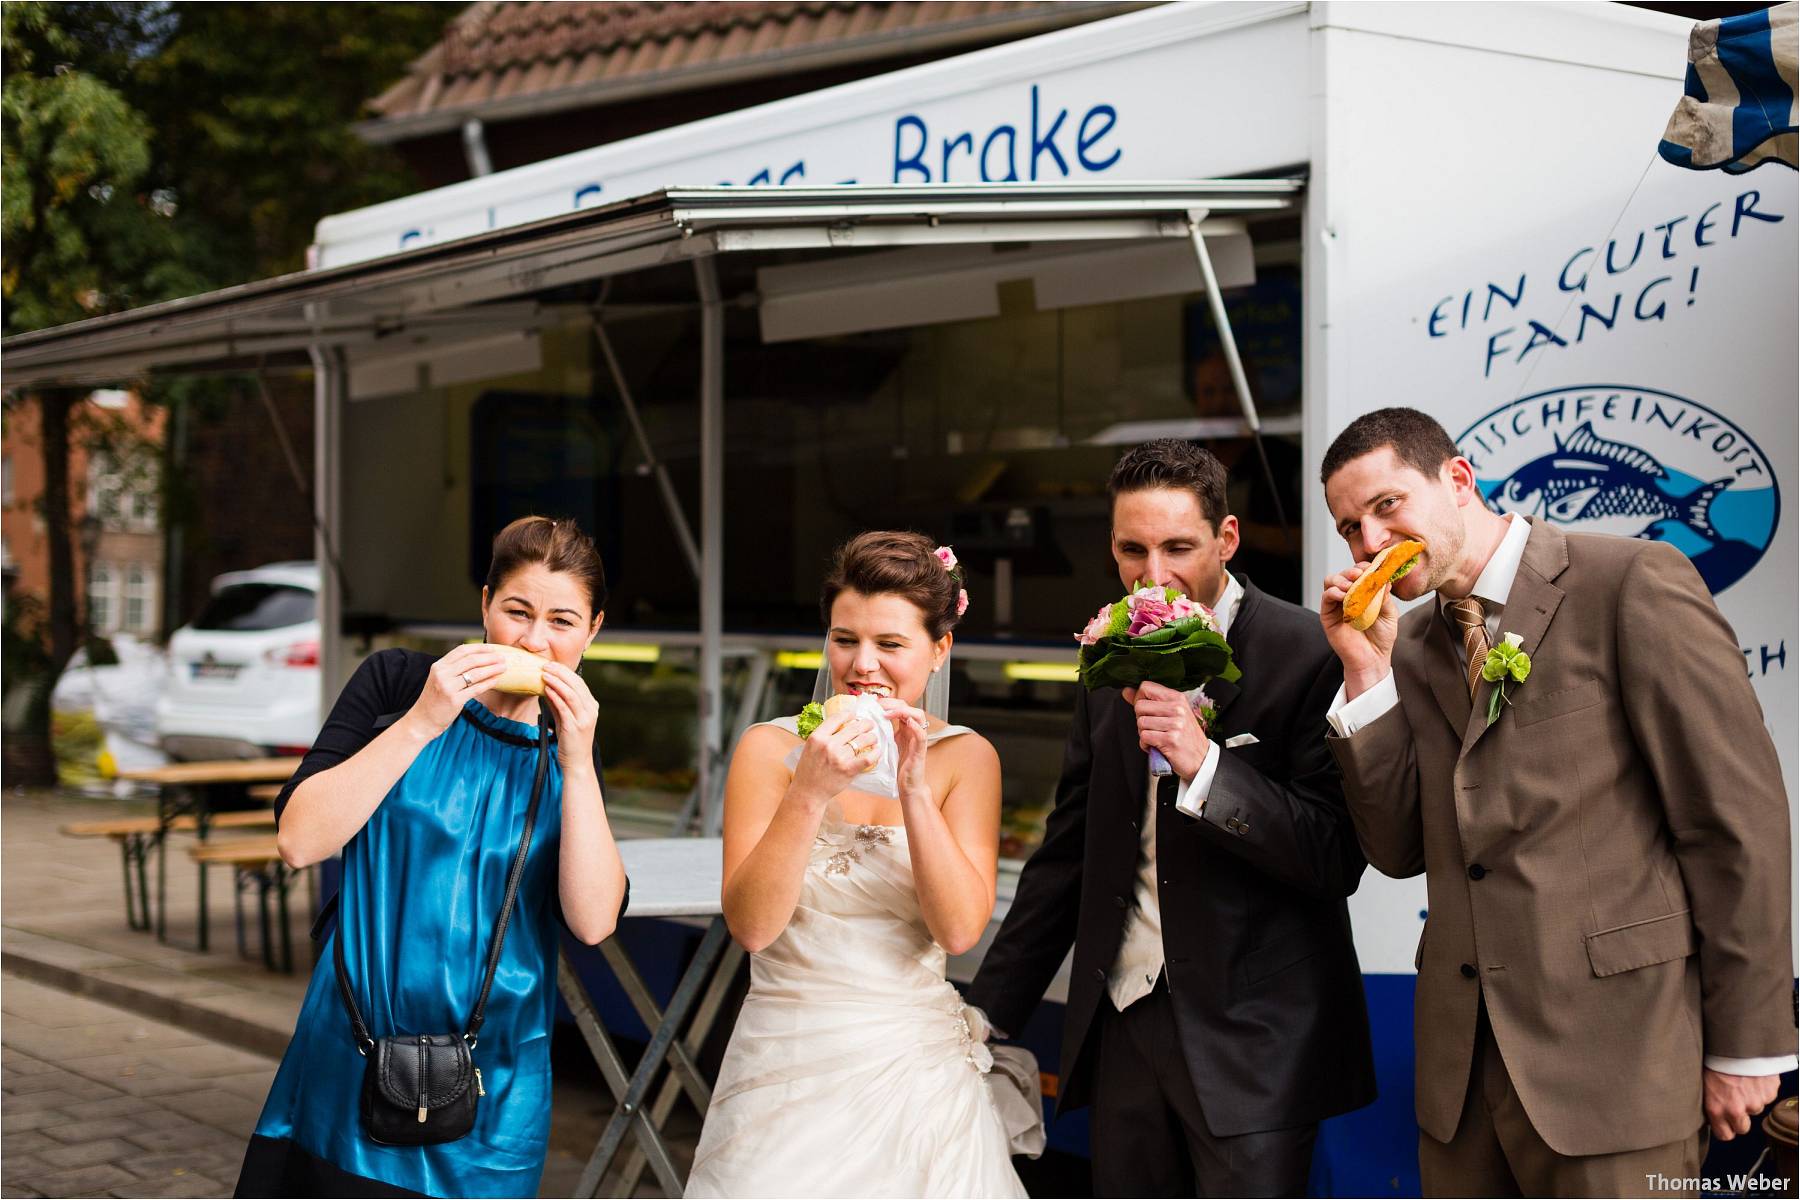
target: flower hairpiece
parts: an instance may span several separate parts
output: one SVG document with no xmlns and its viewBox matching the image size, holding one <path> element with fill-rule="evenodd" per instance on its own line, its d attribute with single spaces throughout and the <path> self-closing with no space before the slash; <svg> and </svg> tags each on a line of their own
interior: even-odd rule
<svg viewBox="0 0 1800 1200">
<path fill-rule="evenodd" d="M 933 553 L 958 585 L 958 590 L 955 614 L 960 619 L 968 609 L 969 601 L 966 589 L 962 587 L 963 575 L 957 558 L 952 547 L 945 545 L 936 548 Z"/>
</svg>

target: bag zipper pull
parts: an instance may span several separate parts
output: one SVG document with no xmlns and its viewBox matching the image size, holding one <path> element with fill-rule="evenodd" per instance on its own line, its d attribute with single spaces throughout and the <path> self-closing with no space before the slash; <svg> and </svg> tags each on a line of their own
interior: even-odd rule
<svg viewBox="0 0 1800 1200">
<path fill-rule="evenodd" d="M 432 1044 L 430 1037 L 423 1037 L 418 1040 L 419 1066 L 420 1070 L 419 1093 L 420 1103 L 417 1114 L 417 1122 L 424 1125 L 427 1121 L 427 1107 L 423 1102 L 423 1096 L 429 1085 L 429 1060 L 425 1049 Z"/>
<path fill-rule="evenodd" d="M 474 1069 L 475 1079 L 477 1086 L 478 1097 L 485 1097 L 486 1093 L 483 1084 L 481 1071 L 478 1067 Z"/>
</svg>

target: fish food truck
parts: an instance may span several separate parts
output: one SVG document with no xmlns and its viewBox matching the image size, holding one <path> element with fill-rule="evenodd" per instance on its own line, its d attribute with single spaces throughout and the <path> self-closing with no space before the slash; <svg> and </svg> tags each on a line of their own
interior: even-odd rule
<svg viewBox="0 0 1800 1200">
<path fill-rule="evenodd" d="M 1669 541 L 1692 558 L 1733 627 L 1794 797 L 1800 636 L 1795 595 L 1796 371 L 1796 176 L 1779 165 L 1744 174 L 1684 170 L 1658 158 L 1658 141 L 1681 94 L 1690 21 L 1615 4 L 1248 3 L 1166 4 L 495 173 L 321 221 L 307 272 L 8 340 L 6 385 L 111 381 L 156 370 L 306 369 L 316 385 L 324 688 L 329 699 L 366 654 L 390 645 L 442 650 L 481 633 L 472 618 L 492 533 L 526 511 L 570 515 L 596 534 L 614 596 L 584 672 L 602 705 L 600 745 L 614 826 L 641 838 L 715 834 L 733 740 L 752 722 L 800 710 L 819 666 L 818 583 L 832 547 L 863 528 L 914 528 L 956 548 L 973 602 L 954 649 L 950 713 L 994 742 L 1005 771 L 1000 919 L 1052 802 L 1075 689 L 1073 632 L 1116 587 L 1104 480 L 1125 447 L 1166 435 L 1207 444 L 1227 465 L 1244 544 L 1234 565 L 1271 593 L 1316 609 L 1322 578 L 1350 560 L 1323 505 L 1318 466 L 1330 438 L 1361 412 L 1401 403 L 1431 412 L 1457 439 L 1491 505 L 1583 529 Z M 1426 915 L 1424 882 L 1369 873 L 1349 902 L 1374 1032 L 1380 1099 L 1323 1127 L 1312 1182 L 1318 1194 L 1417 1194 L 1411 1039 L 1414 956 Z M 705 923 L 638 920 L 620 934 L 654 990 L 672 987 Z M 594 962 L 580 968 L 606 1027 L 642 1040 L 650 1029 Z M 1047 1104 L 1056 1088 L 1060 980 L 1022 1037 L 1039 1055 Z M 1052 1147 L 1081 1153 L 1086 1129 L 1079 1111 L 1051 1123 Z M 951 966 L 966 981 L 981 945 Z"/>
</svg>

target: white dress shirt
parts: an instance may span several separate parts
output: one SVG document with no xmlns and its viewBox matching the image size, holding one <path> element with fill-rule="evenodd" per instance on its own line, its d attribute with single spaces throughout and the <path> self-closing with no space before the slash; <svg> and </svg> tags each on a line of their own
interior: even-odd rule
<svg viewBox="0 0 1800 1200">
<path fill-rule="evenodd" d="M 1503 610 L 1522 559 L 1529 534 L 1529 522 L 1515 513 L 1509 517 L 1510 529 L 1476 580 L 1471 593 L 1484 602 L 1490 644 L 1497 644 Z M 1338 737 L 1348 737 L 1386 713 L 1400 701 L 1391 672 L 1377 684 L 1353 700 L 1347 700 L 1341 686 L 1326 717 Z M 1738 1059 L 1705 1054 L 1704 1067 L 1723 1073 L 1750 1076 L 1776 1075 L 1796 1068 L 1797 1055 L 1750 1059 Z M 1440 616 L 1449 623 L 1455 643 L 1461 644 L 1461 634 L 1446 610 L 1450 599 L 1438 596 Z"/>
<path fill-rule="evenodd" d="M 1149 775 L 1144 815 L 1140 823 L 1139 866 L 1134 894 L 1134 904 L 1127 917 L 1119 952 L 1108 978 L 1108 993 L 1116 1009 L 1121 1011 L 1152 991 L 1164 965 L 1155 850 L 1158 776 Z M 1209 740 L 1209 749 L 1201 767 L 1193 779 L 1182 781 L 1184 802 L 1197 808 L 1203 804 L 1217 769 L 1221 751 L 1218 742 Z M 1245 595 L 1242 584 L 1228 573 L 1226 587 L 1213 607 L 1215 623 L 1221 635 L 1225 637 Z"/>
</svg>

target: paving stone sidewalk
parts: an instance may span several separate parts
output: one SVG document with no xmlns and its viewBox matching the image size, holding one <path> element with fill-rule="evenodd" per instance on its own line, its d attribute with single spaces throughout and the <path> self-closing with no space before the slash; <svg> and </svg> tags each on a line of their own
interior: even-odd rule
<svg viewBox="0 0 1800 1200">
<path fill-rule="evenodd" d="M 215 868 L 209 891 L 213 952 L 203 955 L 193 949 L 198 896 L 195 869 L 184 851 L 192 838 L 174 839 L 168 862 L 169 944 L 126 927 L 119 850 L 109 839 L 70 839 L 58 831 L 66 823 L 148 813 L 151 805 L 17 790 L 0 793 L 0 1058 L 0 1195 L 230 1196 L 244 1148 L 294 1024 L 312 969 L 304 888 L 296 892 L 293 919 L 296 973 L 283 976 L 234 951 L 230 873 Z M 550 1142 L 540 1195 L 569 1195 L 614 1106 L 609 1094 L 569 1028 L 560 1032 Z M 682 1109 L 669 1133 L 678 1162 L 690 1159 L 699 1128 Z M 636 1194 L 657 1195 L 647 1175 Z"/>
<path fill-rule="evenodd" d="M 225 1197 L 231 1195 L 247 1140 L 274 1074 L 275 1063 L 265 1057 L 209 1041 L 200 1035 L 7 974 L 0 979 L 0 1195 L 13 1196 Z"/>
<path fill-rule="evenodd" d="M 170 838 L 167 861 L 168 942 L 126 926 L 120 848 L 108 838 L 70 838 L 59 831 L 68 823 L 152 814 L 152 803 L 88 799 L 66 793 L 6 791 L 0 799 L 0 966 L 25 978 L 127 1008 L 148 1017 L 204 1029 L 213 1040 L 278 1057 L 292 1029 L 312 964 L 305 887 L 295 890 L 291 916 L 297 968 L 291 976 L 267 970 L 257 954 L 254 895 L 244 897 L 251 957 L 239 957 L 234 940 L 232 871 L 209 867 L 210 953 L 197 953 L 198 871 L 186 852 L 195 840 L 183 834 Z M 155 904 L 155 855 L 148 866 Z"/>
</svg>

